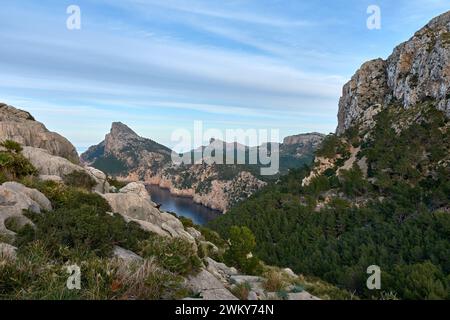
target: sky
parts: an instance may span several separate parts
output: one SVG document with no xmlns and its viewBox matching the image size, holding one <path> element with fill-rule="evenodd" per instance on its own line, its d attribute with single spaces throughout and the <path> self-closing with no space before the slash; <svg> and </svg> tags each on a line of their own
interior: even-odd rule
<svg viewBox="0 0 450 320">
<path fill-rule="evenodd" d="M 0 7 L 0 101 L 29 111 L 50 130 L 58 132 L 70 140 L 80 152 L 104 139 L 113 121 L 121 121 L 141 135 L 172 147 L 171 134 L 178 129 L 193 130 L 194 121 L 203 121 L 204 128 L 229 129 L 279 129 L 280 137 L 307 132 L 333 133 L 337 124 L 338 101 L 344 84 L 365 61 L 379 57 L 387 58 L 395 46 L 408 39 L 432 18 L 450 9 L 450 0 L 335 0 L 110 0 L 2 0 Z M 77 5 L 81 12 L 81 29 L 67 29 L 67 7 Z M 374 30 L 367 27 L 369 5 L 377 5 L 381 10 L 381 28 Z"/>
</svg>

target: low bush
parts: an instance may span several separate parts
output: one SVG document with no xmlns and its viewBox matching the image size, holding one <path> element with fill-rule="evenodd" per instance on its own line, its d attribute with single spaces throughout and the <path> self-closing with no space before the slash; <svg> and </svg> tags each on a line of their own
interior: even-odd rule
<svg viewBox="0 0 450 320">
<path fill-rule="evenodd" d="M 154 257 L 156 260 L 163 268 L 180 275 L 189 275 L 198 272 L 201 266 L 201 262 L 195 252 L 191 243 L 179 238 L 170 238 L 153 235 L 149 238 L 141 243 L 141 255 L 145 258 L 149 258 Z"/>
<path fill-rule="evenodd" d="M 94 179 L 87 173 L 87 172 L 79 170 L 81 171 L 74 171 L 70 173 L 63 176 L 63 180 L 66 185 L 69 186 L 80 188 L 90 191 L 95 187 L 96 183 Z"/>
<path fill-rule="evenodd" d="M 36 175 L 37 171 L 35 167 L 31 164 L 29 160 L 23 156 L 20 152 L 21 148 L 16 148 L 10 145 L 11 150 L 7 149 L 7 151 L 0 151 L 0 177 L 1 183 L 8 181 L 12 181 L 20 179 L 26 176 L 32 175 Z M 6 142 L 2 143 L 5 144 Z"/>
<path fill-rule="evenodd" d="M 37 214 L 27 213 L 27 216 L 36 224 L 36 229 L 25 228 L 19 231 L 16 242 L 22 245 L 34 240 L 38 240 L 42 242 L 48 251 L 52 252 L 53 258 L 66 260 L 74 257 L 70 255 L 66 255 L 58 249 L 62 247 L 66 247 L 70 249 L 70 254 L 75 253 L 75 257 L 84 252 L 89 252 L 100 257 L 109 257 L 115 244 L 131 250 L 138 250 L 138 242 L 144 240 L 150 235 L 144 231 L 136 224 L 132 222 L 127 224 L 121 216 L 115 215 L 112 216 L 104 212 L 99 212 L 97 207 L 86 204 L 82 204 L 77 208 L 60 208 L 44 214 Z"/>
<path fill-rule="evenodd" d="M 263 285 L 265 289 L 269 292 L 278 292 L 282 290 L 284 288 L 285 284 L 283 280 L 283 277 L 279 272 L 272 270 L 265 274 L 266 279 Z"/>
</svg>

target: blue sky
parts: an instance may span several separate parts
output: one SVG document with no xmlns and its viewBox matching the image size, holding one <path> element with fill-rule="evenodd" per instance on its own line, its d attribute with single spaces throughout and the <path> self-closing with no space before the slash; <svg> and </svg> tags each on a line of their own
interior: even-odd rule
<svg viewBox="0 0 450 320">
<path fill-rule="evenodd" d="M 280 136 L 316 131 L 326 133 L 334 131 L 341 87 L 362 63 L 370 59 L 388 56 L 396 45 L 409 38 L 432 18 L 450 9 L 450 0 L 400 0 L 396 1 L 354 0 L 339 1 L 319 0 L 99 0 L 94 1 L 78 0 L 2 0 L 0 12 L 0 101 L 28 110 L 51 130 L 63 134 L 81 151 L 103 139 L 113 121 L 122 121 L 142 135 L 172 147 L 170 136 L 175 129 L 183 128 L 192 130 L 194 120 L 203 120 L 206 128 L 249 128 L 280 129 Z M 366 26 L 368 5 L 380 5 L 382 17 L 382 30 L 369 30 Z M 81 8 L 81 30 L 68 30 L 66 8 L 73 3 Z"/>
</svg>

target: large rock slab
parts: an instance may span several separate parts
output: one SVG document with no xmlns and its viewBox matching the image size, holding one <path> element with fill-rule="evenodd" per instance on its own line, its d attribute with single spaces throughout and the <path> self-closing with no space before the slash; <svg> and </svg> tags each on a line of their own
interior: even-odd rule
<svg viewBox="0 0 450 320">
<path fill-rule="evenodd" d="M 203 269 L 200 273 L 195 276 L 188 279 L 187 287 L 199 294 L 205 300 L 238 300 L 224 285 L 224 284 L 215 277 L 208 271 Z"/>
<path fill-rule="evenodd" d="M 190 234 L 184 230 L 184 226 L 182 224 L 177 218 L 170 214 L 160 211 L 153 202 L 151 202 L 150 197 L 147 192 L 140 188 L 138 183 L 133 183 L 130 185 L 126 186 L 119 191 L 119 193 L 108 193 L 103 195 L 110 205 L 114 213 L 118 213 L 130 220 L 139 223 L 145 230 L 167 236 L 176 237 L 180 237 L 194 244 L 195 240 Z"/>
<path fill-rule="evenodd" d="M 62 157 L 52 155 L 47 150 L 31 147 L 24 147 L 22 153 L 33 165 L 39 172 L 40 176 L 47 180 L 58 180 L 56 177 L 62 178 L 66 175 L 78 171 L 84 171 L 93 178 L 96 183 L 93 191 L 96 191 L 100 193 L 109 192 L 109 186 L 106 175 L 104 173 L 97 169 L 89 167 L 83 167 L 72 162 Z"/>
<path fill-rule="evenodd" d="M 128 263 L 139 262 L 143 261 L 144 260 L 142 257 L 131 251 L 118 246 L 115 246 L 113 251 L 113 255 L 117 258 L 122 260 Z"/>
</svg>

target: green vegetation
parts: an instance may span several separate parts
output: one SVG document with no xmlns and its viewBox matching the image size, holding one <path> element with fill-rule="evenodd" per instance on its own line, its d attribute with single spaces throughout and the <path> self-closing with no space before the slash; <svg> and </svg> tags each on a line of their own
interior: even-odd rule
<svg viewBox="0 0 450 320">
<path fill-rule="evenodd" d="M 195 273 L 199 271 L 201 266 L 201 262 L 194 250 L 193 244 L 178 238 L 173 239 L 157 236 L 153 236 L 141 243 L 141 253 L 143 257 L 147 257 L 149 258 L 154 257 L 159 264 L 164 268 L 176 274 L 183 275 L 187 275 Z"/>
<path fill-rule="evenodd" d="M 448 166 L 450 148 L 449 123 L 445 116 L 432 106 L 422 105 L 414 109 L 389 108 L 379 113 L 369 139 L 362 142 L 360 158 L 366 156 L 368 168 L 368 181 L 364 177 L 361 168 L 355 166 L 337 176 L 335 168 L 317 178 L 308 186 L 302 186 L 302 179 L 310 173 L 308 168 L 294 170 L 275 184 L 270 185 L 209 225 L 225 238 L 231 237 L 230 228 L 234 226 L 245 226 L 252 231 L 258 244 L 253 250 L 255 254 L 268 264 L 291 267 L 295 272 L 320 278 L 365 298 L 436 299 L 450 299 L 450 218 L 448 211 L 450 200 L 450 170 Z M 371 265 L 379 265 L 382 270 L 382 291 L 369 291 L 366 287 L 366 268 Z M 345 153 L 342 142 L 335 136 L 329 136 L 317 155 L 333 158 L 336 153 Z M 305 289 L 318 295 L 319 289 L 305 285 Z M 402 124 L 403 128 L 400 132 L 392 127 L 393 123 Z M 334 291 L 325 286 L 324 292 Z M 355 143 L 362 137 L 353 137 Z M 331 295 L 341 295 L 338 291 Z"/>
<path fill-rule="evenodd" d="M 119 190 L 124 187 L 128 184 L 128 182 L 122 181 L 117 180 L 117 179 L 112 177 L 108 177 L 107 180 L 110 186 L 114 187 L 118 190 Z"/>
<path fill-rule="evenodd" d="M 252 255 L 252 251 L 256 248 L 256 242 L 255 237 L 249 228 L 243 227 L 231 226 L 229 233 L 229 247 L 225 253 L 224 258 L 226 263 L 235 266 L 239 269 L 248 274 L 260 274 L 262 271 L 262 267 L 261 263 L 258 258 Z"/>
<path fill-rule="evenodd" d="M 92 166 L 98 169 L 111 175 L 119 175 L 126 172 L 127 171 L 127 167 L 126 163 L 121 160 L 118 159 L 112 155 L 107 155 L 109 156 L 100 157 L 96 159 Z"/>
<path fill-rule="evenodd" d="M 72 173 L 64 175 L 63 178 L 64 183 L 69 186 L 80 188 L 82 188 L 89 191 L 93 189 L 95 187 L 96 183 L 95 181 L 87 172 L 83 171 L 73 171 Z"/>
<path fill-rule="evenodd" d="M 0 183 L 1 183 L 18 179 L 31 175 L 36 175 L 37 171 L 28 159 L 27 159 L 21 154 L 22 148 L 18 143 L 10 140 L 6 140 L 0 144 L 0 146 L 4 148 L 4 150 L 0 151 Z"/>
<path fill-rule="evenodd" d="M 19 248 L 17 259 L 0 257 L 0 299 L 176 299 L 188 296 L 189 292 L 184 287 L 181 275 L 195 273 L 198 269 L 200 261 L 190 244 L 177 240 L 167 239 L 144 231 L 135 222 L 127 222 L 119 215 L 107 213 L 111 210 L 105 199 L 99 195 L 88 191 L 83 186 L 73 187 L 50 181 L 41 181 L 35 178 L 28 177 L 21 180 L 25 185 L 38 189 L 50 199 L 55 210 L 38 214 L 26 213 L 27 217 L 34 223 L 33 227 L 15 218 L 7 219 L 7 227 L 17 232 L 13 244 Z M 147 259 L 130 263 L 113 257 L 114 245 L 130 250 L 143 253 Z M 70 290 L 65 286 L 68 277 L 67 266 L 76 264 L 81 268 L 81 290 Z M 0 239 L 5 240 L 11 243 L 13 239 Z"/>
</svg>

